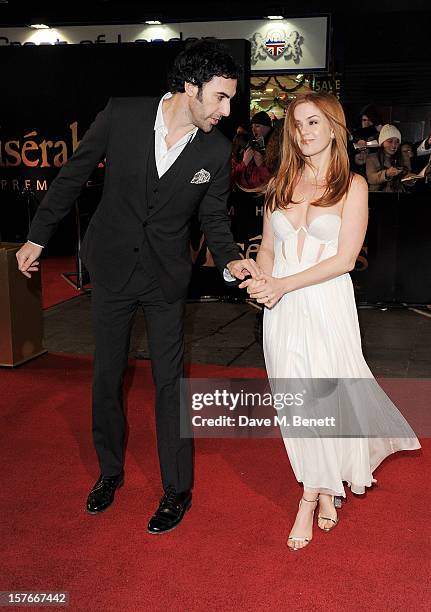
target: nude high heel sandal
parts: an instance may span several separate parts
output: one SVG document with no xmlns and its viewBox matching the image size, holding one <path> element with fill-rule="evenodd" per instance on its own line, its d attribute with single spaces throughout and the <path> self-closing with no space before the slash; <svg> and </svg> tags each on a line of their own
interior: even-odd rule
<svg viewBox="0 0 431 612">
<path fill-rule="evenodd" d="M 293 542 L 293 546 L 288 546 L 289 549 L 293 551 L 299 550 L 306 547 L 311 541 L 312 537 L 309 538 L 304 536 L 288 536 L 288 543 L 289 541 Z M 308 500 L 302 497 L 299 503 L 299 507 L 303 501 L 309 503 L 315 503 L 316 505 L 313 511 L 312 523 L 314 519 L 314 513 L 319 497 L 314 500 Z M 300 548 L 296 548 L 295 543 L 296 542 L 306 543 L 305 546 L 300 547 Z"/>
<path fill-rule="evenodd" d="M 330 527 L 322 527 L 318 524 L 319 528 L 326 532 L 330 531 L 338 524 L 339 520 L 338 516 L 334 519 L 330 517 L 326 517 L 319 514 L 317 518 L 322 520 L 329 521 L 333 523 Z M 334 506 L 334 509 L 338 507 L 341 507 L 341 502 L 340 504 L 339 498 L 335 498 L 334 496 L 331 496 L 331 500 Z"/>
</svg>

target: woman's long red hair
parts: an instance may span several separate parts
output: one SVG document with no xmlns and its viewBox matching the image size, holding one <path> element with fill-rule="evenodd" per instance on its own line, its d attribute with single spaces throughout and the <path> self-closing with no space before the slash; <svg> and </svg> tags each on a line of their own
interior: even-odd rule
<svg viewBox="0 0 431 612">
<path fill-rule="evenodd" d="M 323 207 L 335 205 L 347 193 L 352 178 L 347 150 L 347 132 L 345 116 L 341 105 L 336 97 L 330 94 L 313 92 L 298 95 L 289 105 L 285 119 L 281 162 L 277 174 L 269 181 L 266 191 L 265 204 L 271 212 L 278 208 L 286 208 L 291 204 L 298 203 L 293 201 L 293 193 L 306 165 L 311 164 L 303 154 L 298 143 L 297 130 L 294 114 L 295 109 L 302 103 L 309 102 L 314 103 L 327 119 L 334 134 L 331 145 L 331 158 L 326 179 L 326 187 L 322 196 L 309 204 Z"/>
</svg>

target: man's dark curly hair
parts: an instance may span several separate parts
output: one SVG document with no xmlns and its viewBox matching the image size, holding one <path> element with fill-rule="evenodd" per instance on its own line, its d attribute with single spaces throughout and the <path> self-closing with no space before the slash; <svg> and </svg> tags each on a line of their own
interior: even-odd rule
<svg viewBox="0 0 431 612">
<path fill-rule="evenodd" d="M 176 57 L 173 65 L 168 75 L 168 80 L 169 90 L 173 93 L 183 93 L 185 90 L 184 85 L 186 81 L 198 86 L 200 90 L 203 84 L 211 81 L 213 77 L 221 76 L 225 78 L 238 79 L 241 73 L 241 68 L 231 56 L 228 49 L 217 41 L 213 40 L 203 39 L 191 43 Z"/>
</svg>

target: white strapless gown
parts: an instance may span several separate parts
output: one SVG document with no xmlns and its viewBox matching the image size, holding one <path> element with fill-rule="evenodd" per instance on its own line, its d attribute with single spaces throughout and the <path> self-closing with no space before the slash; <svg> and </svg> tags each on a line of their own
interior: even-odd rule
<svg viewBox="0 0 431 612">
<path fill-rule="evenodd" d="M 377 384 L 362 354 L 360 332 L 351 276 L 347 273 L 333 279 L 288 293 L 271 309 L 265 309 L 263 333 L 264 356 L 269 379 L 286 379 L 293 378 L 372 379 L 377 393 L 367 398 L 368 431 L 378 432 L 385 431 L 385 422 L 395 423 L 397 431 L 403 431 L 402 437 L 345 437 L 283 438 L 295 476 L 308 489 L 339 496 L 345 496 L 344 482 L 348 484 L 354 493 L 361 494 L 374 483 L 373 471 L 387 456 L 400 450 L 420 449 L 420 444 L 407 422 L 384 392 Z M 284 277 L 298 273 L 336 254 L 341 220 L 339 215 L 326 213 L 316 217 L 308 227 L 294 228 L 285 214 L 274 210 L 271 219 L 274 236 L 274 258 L 273 277 Z M 341 406 L 340 410 L 352 410 L 352 406 Z M 357 404 L 354 410 L 361 410 Z"/>
</svg>

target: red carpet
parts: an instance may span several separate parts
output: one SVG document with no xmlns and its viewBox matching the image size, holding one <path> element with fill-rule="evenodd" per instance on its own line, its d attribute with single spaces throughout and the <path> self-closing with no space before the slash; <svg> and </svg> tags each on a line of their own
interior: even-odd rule
<svg viewBox="0 0 431 612">
<path fill-rule="evenodd" d="M 80 295 L 80 292 L 69 284 L 61 275 L 62 273 L 75 271 L 75 256 L 56 256 L 46 258 L 41 261 L 42 279 L 42 303 L 44 309 L 72 298 Z M 75 281 L 75 276 L 71 278 Z"/>
<path fill-rule="evenodd" d="M 130 432 L 126 468 L 126 486 L 118 492 L 115 505 L 102 515 L 94 517 L 83 512 L 87 491 L 99 474 L 92 446 L 90 424 L 90 393 L 91 363 L 90 358 L 48 354 L 16 370 L 0 370 L 2 436 L 1 541 L 1 590 L 68 590 L 71 611 L 162 611 L 299 610 L 423 610 L 429 607 L 426 587 L 429 565 L 428 541 L 431 494 L 426 477 L 431 467 L 429 440 L 423 440 L 423 451 L 393 455 L 375 472 L 378 484 L 363 497 L 349 496 L 340 513 L 340 523 L 330 535 L 315 528 L 313 540 L 305 551 L 289 552 L 285 544 L 300 494 L 280 440 L 196 440 L 196 481 L 193 507 L 177 530 L 164 536 L 149 536 L 144 529 L 161 493 L 155 446 L 154 419 L 150 405 L 153 399 L 148 362 L 132 362 L 127 380 Z M 192 365 L 192 376 L 265 376 L 261 370 Z"/>
</svg>

